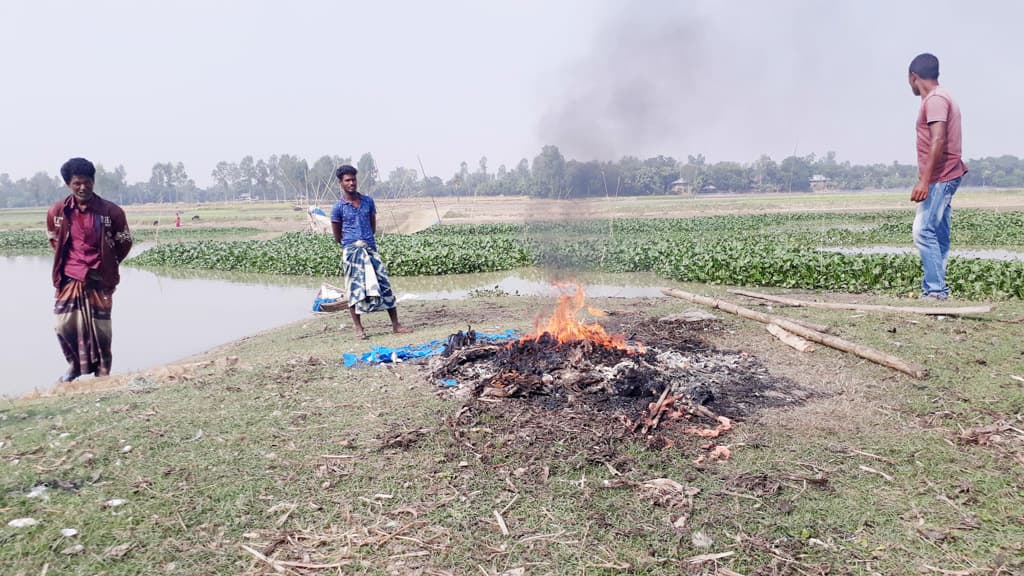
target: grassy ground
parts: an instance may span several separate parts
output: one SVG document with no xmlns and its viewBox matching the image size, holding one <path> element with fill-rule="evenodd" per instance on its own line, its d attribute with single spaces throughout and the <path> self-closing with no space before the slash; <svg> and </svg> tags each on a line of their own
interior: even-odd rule
<svg viewBox="0 0 1024 576">
<path fill-rule="evenodd" d="M 975 318 L 943 318 L 795 309 L 780 312 L 835 327 L 840 335 L 928 366 L 932 377 L 921 382 L 827 348 L 803 355 L 781 345 L 753 322 L 727 316 L 712 330 L 695 334 L 713 346 L 748 353 L 813 397 L 799 406 L 764 409 L 746 416 L 722 440 L 732 446 L 732 460 L 697 466 L 691 462 L 703 451 L 693 442 L 660 449 L 595 414 L 543 410 L 517 400 L 466 403 L 441 395 L 419 365 L 345 369 L 338 364 L 342 352 L 364 350 L 340 316 L 323 316 L 250 337 L 184 364 L 104 382 L 91 393 L 5 402 L 0 411 L 0 574 L 621 574 L 1023 574 L 1024 563 L 1024 324 L 1004 322 L 1024 316 L 1024 302 L 1003 302 L 990 314 Z M 554 217 L 673 216 L 750 212 L 833 211 L 908 208 L 904 194 L 889 193 L 633 198 L 564 202 L 519 199 L 438 199 L 438 211 L 446 223 L 517 221 L 532 213 Z M 383 316 L 368 321 L 373 344 L 402 344 L 443 337 L 469 324 L 481 330 L 525 328 L 549 300 L 500 296 L 455 303 L 416 302 L 401 309 L 415 335 L 387 335 Z M 288 205 L 253 203 L 241 205 L 127 208 L 132 225 L 163 228 L 181 208 L 188 227 L 256 226 L 270 234 L 305 227 L 305 215 Z M 403 230 L 432 222 L 433 204 L 428 200 L 382 201 L 382 223 Z M 1024 209 L 1024 192 L 966 190 L 957 197 L 958 207 Z M 656 317 L 689 307 L 679 300 L 597 300 L 597 306 Z M 0 230 L 41 227 L 39 210 L 0 210 Z M 690 491 L 654 490 L 648 480 L 671 478 Z M 838 299 L 891 303 L 891 298 L 817 295 Z M 724 295 L 723 287 L 683 287 L 708 295 Z M 29 517 L 39 523 L 17 529 L 7 523 Z"/>
<path fill-rule="evenodd" d="M 1024 315 L 1024 304 L 1015 301 L 979 318 L 943 318 L 795 309 L 780 312 L 835 327 L 842 336 L 926 365 L 933 376 L 921 382 L 827 348 L 801 355 L 772 339 L 759 324 L 727 316 L 716 329 L 696 334 L 717 347 L 747 352 L 816 396 L 800 406 L 762 410 L 743 419 L 723 441 L 732 445 L 733 459 L 695 467 L 696 445 L 654 449 L 635 434 L 605 434 L 602 423 L 503 400 L 503 413 L 491 405 L 443 398 L 418 365 L 345 369 L 338 364 L 341 352 L 362 351 L 340 316 L 323 316 L 243 340 L 207 356 L 240 359 L 184 371 L 148 374 L 121 390 L 17 401 L 0 408 L 0 571 L 4 574 L 749 574 L 1024 574 L 1024 444 L 1024 324 L 1001 322 Z M 373 344 L 411 343 L 444 336 L 468 324 L 483 330 L 524 327 L 547 300 L 507 297 L 452 303 L 415 303 L 401 310 L 414 335 L 388 335 L 383 315 L 368 321 Z M 680 300 L 596 300 L 597 306 L 655 316 L 689 307 Z M 664 477 L 695 489 L 688 498 L 653 492 L 642 483 Z M 34 517 L 36 526 L 12 529 L 7 520 Z M 1011 427 L 989 434 L 972 429 L 1000 422 Z M 690 287 L 693 291 L 722 295 L 722 288 Z M 26 498 L 33 487 L 50 486 L 42 496 Z M 78 536 L 62 538 L 60 528 L 75 528 Z"/>
</svg>

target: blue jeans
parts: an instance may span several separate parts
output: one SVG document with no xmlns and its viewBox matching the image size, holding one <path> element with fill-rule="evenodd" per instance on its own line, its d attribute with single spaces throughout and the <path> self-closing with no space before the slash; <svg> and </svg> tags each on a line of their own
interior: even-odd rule
<svg viewBox="0 0 1024 576">
<path fill-rule="evenodd" d="M 913 225 L 913 236 L 914 242 L 919 251 L 923 267 L 922 296 L 930 296 L 949 297 L 949 288 L 945 282 L 946 266 L 950 244 L 951 201 L 961 181 L 961 177 L 949 181 L 930 184 L 927 198 L 918 204 L 916 215 Z"/>
</svg>

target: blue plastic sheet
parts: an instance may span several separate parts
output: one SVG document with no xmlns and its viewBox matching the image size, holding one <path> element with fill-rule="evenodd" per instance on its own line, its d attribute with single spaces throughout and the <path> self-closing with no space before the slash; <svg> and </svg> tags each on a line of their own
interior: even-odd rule
<svg viewBox="0 0 1024 576">
<path fill-rule="evenodd" d="M 332 298 L 321 298 L 318 296 L 314 298 L 312 309 L 313 311 L 318 312 L 323 311 L 321 304 L 328 304 L 337 302 L 337 300 Z"/>
<path fill-rule="evenodd" d="M 343 354 L 343 361 L 346 368 L 352 367 L 358 364 L 364 364 L 371 365 L 395 362 L 428 357 L 441 354 L 447 344 L 447 340 L 433 340 L 426 343 L 392 348 L 385 346 L 373 346 L 370 351 L 362 354 L 348 353 Z M 520 335 L 516 330 L 510 329 L 502 333 L 492 334 L 477 332 L 476 339 L 478 343 L 494 343 L 516 338 Z"/>
</svg>

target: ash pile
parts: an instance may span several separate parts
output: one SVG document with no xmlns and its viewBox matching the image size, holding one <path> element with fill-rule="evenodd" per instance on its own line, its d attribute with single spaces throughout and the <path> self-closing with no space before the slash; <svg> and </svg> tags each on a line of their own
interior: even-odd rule
<svg viewBox="0 0 1024 576">
<path fill-rule="evenodd" d="M 570 408 L 583 405 L 614 418 L 631 431 L 644 434 L 667 430 L 713 439 L 732 428 L 732 418 L 745 415 L 760 406 L 784 404 L 795 398 L 780 392 L 790 384 L 775 378 L 754 358 L 742 352 L 719 351 L 702 343 L 683 319 L 665 323 L 636 316 L 618 325 L 632 335 L 611 334 L 600 324 L 579 322 L 578 313 L 585 308 L 582 288 L 574 295 L 563 295 L 551 319 L 539 323 L 534 333 L 514 341 L 500 344 L 477 343 L 469 332 L 453 335 L 443 355 L 430 361 L 431 378 L 456 384 L 448 389 L 457 399 L 493 402 L 516 398 L 547 409 Z M 594 316 L 604 316 L 597 310 L 587 308 Z M 705 330 L 709 321 L 700 325 Z"/>
</svg>

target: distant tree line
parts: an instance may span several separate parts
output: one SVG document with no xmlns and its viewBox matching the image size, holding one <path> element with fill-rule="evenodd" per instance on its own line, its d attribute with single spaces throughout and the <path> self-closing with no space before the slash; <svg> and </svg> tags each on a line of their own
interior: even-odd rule
<svg viewBox="0 0 1024 576">
<path fill-rule="evenodd" d="M 511 168 L 503 164 L 494 171 L 483 156 L 472 169 L 466 161 L 446 181 L 437 176 L 425 176 L 415 167 L 396 167 L 384 177 L 379 172 L 372 154 L 363 153 L 355 163 L 360 173 L 360 190 L 384 198 L 440 196 L 520 195 L 543 198 L 565 198 L 649 195 L 672 193 L 759 192 L 793 192 L 826 189 L 849 190 L 911 188 L 917 177 L 917 166 L 896 163 L 864 165 L 838 161 L 833 151 L 824 155 L 790 156 L 778 162 L 766 155 L 748 164 L 727 161 L 708 163 L 703 155 L 689 156 L 685 162 L 665 155 L 642 159 L 628 155 L 617 161 L 567 161 L 556 145 L 546 145 L 531 161 L 524 158 Z M 297 156 L 284 154 L 258 160 L 249 155 L 236 162 L 220 161 L 211 173 L 214 183 L 205 188 L 197 186 L 181 162 L 155 163 L 148 180 L 128 184 L 124 167 L 97 166 L 96 189 L 103 196 L 122 204 L 211 202 L 244 199 L 315 203 L 332 203 L 338 189 L 333 174 L 337 165 L 353 162 L 351 157 L 324 155 L 311 164 Z M 0 207 L 44 206 L 68 194 L 59 177 L 40 171 L 31 177 L 13 180 L 6 174 L 0 174 Z M 964 186 L 997 187 L 1024 187 L 1024 159 L 1006 155 L 969 160 Z"/>
</svg>

